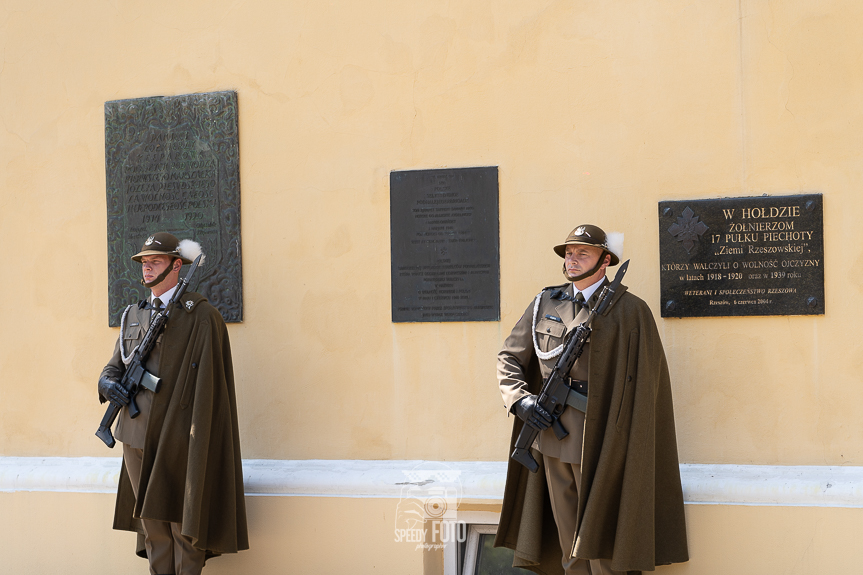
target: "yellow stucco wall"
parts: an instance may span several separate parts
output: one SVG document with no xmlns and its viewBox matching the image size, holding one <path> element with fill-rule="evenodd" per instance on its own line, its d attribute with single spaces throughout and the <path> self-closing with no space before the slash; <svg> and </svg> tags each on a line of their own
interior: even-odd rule
<svg viewBox="0 0 863 575">
<path fill-rule="evenodd" d="M 246 322 L 229 326 L 235 351 L 245 456 L 270 458 L 501 459 L 508 425 L 494 386 L 494 353 L 538 287 L 559 281 L 558 260 L 549 248 L 579 222 L 594 222 L 626 233 L 630 287 L 658 311 L 657 200 L 818 191 L 824 193 L 826 316 L 806 317 L 659 320 L 674 378 L 681 454 L 684 461 L 783 464 L 861 464 L 861 344 L 851 337 L 861 317 L 854 304 L 863 282 L 855 231 L 860 205 L 861 76 L 856 55 L 863 9 L 851 2 L 793 3 L 738 2 L 494 3 L 446 5 L 366 2 L 329 5 L 205 3 L 118 5 L 6 2 L 2 18 L 3 66 L 0 72 L 2 238 L 12 299 L 2 299 L 0 445 L 6 455 L 101 455 L 105 449 L 90 436 L 101 409 L 94 403 L 94 381 L 118 332 L 107 327 L 103 102 L 114 99 L 226 89 L 239 92 L 243 244 Z M 391 169 L 500 165 L 502 322 L 395 325 L 390 321 L 388 174 Z M 339 396 L 309 392 L 334 382 Z"/>
<path fill-rule="evenodd" d="M 627 283 L 656 313 L 672 373 L 682 462 L 787 465 L 863 465 L 863 344 L 860 339 L 863 252 L 857 239 L 863 169 L 862 4 L 848 0 L 770 2 L 766 0 L 681 1 L 383 2 L 46 2 L 1 0 L 0 10 L 0 244 L 3 248 L 4 294 L 0 305 L 0 456 L 107 456 L 93 434 L 103 410 L 96 401 L 95 382 L 118 334 L 107 326 L 107 269 L 103 103 L 108 100 L 231 89 L 239 93 L 243 263 L 245 323 L 231 325 L 244 458 L 495 460 L 505 459 L 509 428 L 495 384 L 494 354 L 539 287 L 560 282 L 559 259 L 549 249 L 577 224 L 589 222 L 626 233 Z M 659 320 L 658 200 L 800 192 L 824 193 L 826 316 Z M 389 171 L 410 169 L 497 165 L 500 172 L 501 322 L 397 325 L 390 322 Z M 702 507 L 690 512 L 692 554 L 724 561 L 753 533 L 790 528 L 795 536 L 770 539 L 782 549 L 839 535 L 825 524 L 848 525 L 853 511 Z M 14 498 L 60 498 L 72 513 L 83 505 L 77 495 L 0 495 L 3 507 L 25 515 Z M 316 500 L 277 500 L 286 515 L 307 513 Z M 831 559 L 819 549 L 787 572 L 832 572 L 799 565 Z M 106 534 L 111 498 L 95 496 Z M 741 520 L 747 529 L 717 541 L 713 529 L 727 533 Z M 363 510 L 341 499 L 348 515 Z"/>
<path fill-rule="evenodd" d="M 382 499 L 251 497 L 247 501 L 251 549 L 239 554 L 222 556 L 208 561 L 205 571 L 206 575 L 303 573 L 324 575 L 351 573 L 422 574 L 422 551 L 407 543 L 395 543 L 392 532 L 397 501 Z M 3 573 L 51 574 L 56 573 L 107 574 L 147 572 L 147 562 L 134 554 L 136 542 L 136 534 L 111 530 L 107 519 L 113 514 L 114 496 L 104 494 L 21 493 L 0 493 L 0 517 L 15 517 L 16 521 L 0 521 L 0 549 Z"/>
<path fill-rule="evenodd" d="M 206 575 L 312 573 L 319 575 L 365 574 L 442 575 L 440 552 L 424 552 L 411 542 L 394 542 L 391 530 L 397 499 L 357 499 L 248 497 L 252 550 L 208 561 Z M 664 575 L 753 575 L 767 573 L 811 574 L 845 573 L 863 560 L 863 549 L 859 545 L 859 509 L 686 505 L 691 562 L 663 567 L 655 572 Z M 3 573 L 58 573 L 103 575 L 146 572 L 146 562 L 134 555 L 135 535 L 107 529 L 105 518 L 113 512 L 113 496 L 102 494 L 0 493 L 0 517 L 16 517 L 16 522 L 0 521 L 0 546 Z"/>
</svg>

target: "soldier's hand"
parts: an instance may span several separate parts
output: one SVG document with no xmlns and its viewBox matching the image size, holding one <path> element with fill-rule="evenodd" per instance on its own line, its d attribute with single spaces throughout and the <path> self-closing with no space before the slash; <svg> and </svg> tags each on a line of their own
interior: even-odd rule
<svg viewBox="0 0 863 575">
<path fill-rule="evenodd" d="M 545 430 L 552 424 L 553 420 L 549 413 L 537 404 L 537 395 L 530 395 L 524 397 L 515 404 L 515 412 L 524 422 L 539 431 Z"/>
<path fill-rule="evenodd" d="M 129 393 L 120 383 L 115 377 L 103 376 L 99 378 L 98 387 L 99 392 L 104 398 L 121 407 L 129 405 L 130 401 Z"/>
</svg>

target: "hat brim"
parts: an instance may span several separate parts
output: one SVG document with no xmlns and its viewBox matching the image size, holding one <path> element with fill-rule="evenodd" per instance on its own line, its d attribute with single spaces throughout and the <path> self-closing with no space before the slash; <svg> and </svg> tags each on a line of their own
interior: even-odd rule
<svg viewBox="0 0 863 575">
<path fill-rule="evenodd" d="M 612 252 L 602 247 L 595 244 L 585 242 L 571 241 L 553 247 L 556 254 L 565 259 L 565 251 L 567 245 L 582 245 L 594 247 L 601 249 L 612 257 L 611 258 L 610 266 L 614 266 L 619 264 L 620 260 L 618 256 Z"/>
<path fill-rule="evenodd" d="M 144 250 L 132 256 L 131 259 L 136 262 L 141 263 L 141 257 L 149 255 L 160 255 L 167 256 L 180 259 L 183 264 L 187 265 L 192 263 L 192 261 L 179 255 L 180 254 L 167 253 L 162 251 L 154 250 Z"/>
</svg>

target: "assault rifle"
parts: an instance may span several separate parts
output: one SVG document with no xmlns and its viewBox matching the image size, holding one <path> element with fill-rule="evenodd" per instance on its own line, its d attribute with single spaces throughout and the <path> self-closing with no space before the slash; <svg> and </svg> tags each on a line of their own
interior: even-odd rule
<svg viewBox="0 0 863 575">
<path fill-rule="evenodd" d="M 130 398 L 128 408 L 130 417 L 134 419 L 140 415 L 140 411 L 134 399 L 142 386 L 155 393 L 159 392 L 161 380 L 147 371 L 144 367 L 175 306 L 186 291 L 190 281 L 203 256 L 199 255 L 194 261 L 185 277 L 180 281 L 171 299 L 164 309 L 153 316 L 148 330 L 139 346 L 135 349 L 133 356 L 119 383 L 126 389 Z M 109 448 L 114 448 L 115 440 L 110 429 L 122 407 L 110 401 L 106 412 L 95 435 L 101 439 Z"/>
<path fill-rule="evenodd" d="M 604 312 L 611 302 L 615 292 L 628 268 L 629 259 L 619 269 L 612 283 L 603 288 L 594 308 L 590 310 L 588 318 L 570 333 L 564 349 L 551 373 L 544 383 L 536 403 L 550 415 L 553 421 L 551 426 L 558 440 L 564 439 L 569 433 L 558 420 L 569 403 L 581 411 L 586 411 L 587 398 L 576 391 L 572 390 L 567 383 L 568 376 L 575 362 L 579 358 L 592 331 L 591 325 L 595 316 Z M 511 458 L 525 466 L 530 472 L 535 473 L 538 469 L 537 463 L 530 453 L 530 449 L 539 433 L 538 429 L 526 424 L 522 428 L 516 442 Z"/>
</svg>

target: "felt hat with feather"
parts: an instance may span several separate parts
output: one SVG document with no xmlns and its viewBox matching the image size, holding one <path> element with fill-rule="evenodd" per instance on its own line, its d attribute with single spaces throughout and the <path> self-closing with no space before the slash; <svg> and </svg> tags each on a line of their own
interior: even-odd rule
<svg viewBox="0 0 863 575">
<path fill-rule="evenodd" d="M 152 255 L 165 255 L 181 259 L 183 264 L 190 264 L 202 251 L 199 243 L 189 239 L 180 240 L 172 234 L 165 232 L 158 232 L 148 237 L 142 246 L 141 251 L 131 257 L 132 260 L 140 263 L 143 256 Z"/>
</svg>

